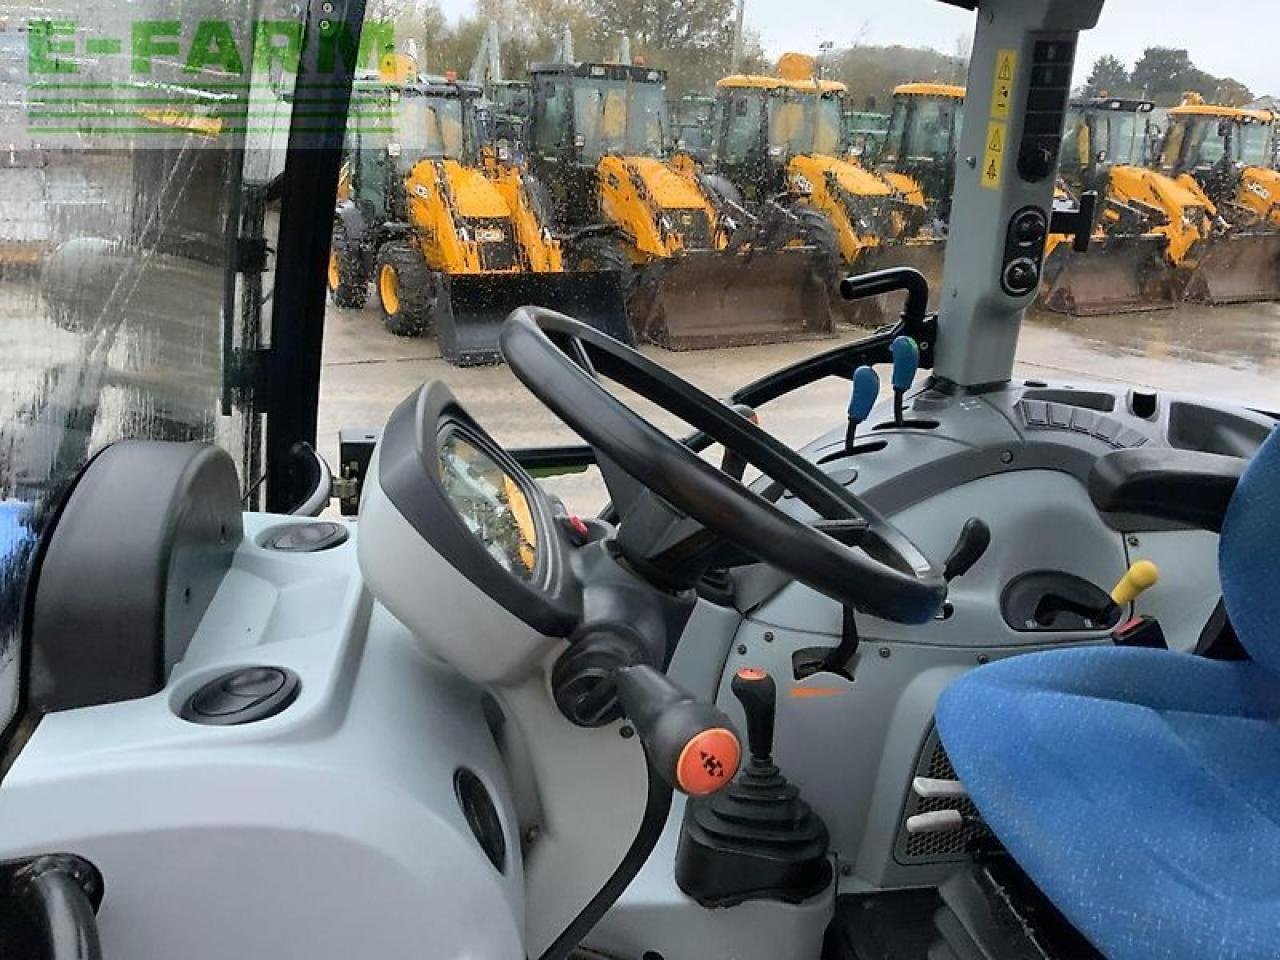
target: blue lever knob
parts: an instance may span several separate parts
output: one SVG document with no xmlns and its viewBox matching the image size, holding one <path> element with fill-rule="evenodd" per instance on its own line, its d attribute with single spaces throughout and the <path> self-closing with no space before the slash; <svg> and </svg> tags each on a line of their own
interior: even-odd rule
<svg viewBox="0 0 1280 960">
<path fill-rule="evenodd" d="M 875 404 L 880 390 L 880 377 L 873 368 L 864 365 L 857 368 L 852 381 L 852 391 L 848 411 L 849 419 L 859 423 L 866 420 Z"/>
<path fill-rule="evenodd" d="M 912 338 L 905 336 L 899 336 L 892 343 L 890 348 L 893 362 L 892 386 L 895 391 L 905 391 L 911 386 L 919 366 L 920 354 L 918 345 Z"/>
</svg>

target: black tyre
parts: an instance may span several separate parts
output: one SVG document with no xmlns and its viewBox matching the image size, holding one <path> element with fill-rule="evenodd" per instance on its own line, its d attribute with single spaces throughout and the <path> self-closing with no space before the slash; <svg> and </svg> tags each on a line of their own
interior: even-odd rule
<svg viewBox="0 0 1280 960">
<path fill-rule="evenodd" d="M 845 271 L 837 233 L 829 218 L 819 210 L 806 205 L 798 205 L 793 211 L 800 222 L 805 242 L 817 251 L 819 266 L 823 277 L 833 283 L 837 282 Z"/>
<path fill-rule="evenodd" d="M 419 336 L 430 328 L 441 290 L 438 277 L 427 266 L 415 247 L 404 241 L 392 241 L 379 250 L 374 271 L 374 284 L 378 292 L 378 299 L 385 326 L 394 335 L 406 337 Z"/>
<path fill-rule="evenodd" d="M 603 234 L 590 236 L 570 242 L 565 252 L 566 265 L 569 270 L 587 272 L 615 271 L 629 273 L 631 269 L 630 261 L 620 241 L 614 236 Z"/>
<path fill-rule="evenodd" d="M 327 285 L 334 304 L 339 307 L 361 309 L 368 303 L 368 278 L 358 248 L 350 239 L 346 228 L 341 219 L 335 217 L 327 274 Z"/>
</svg>

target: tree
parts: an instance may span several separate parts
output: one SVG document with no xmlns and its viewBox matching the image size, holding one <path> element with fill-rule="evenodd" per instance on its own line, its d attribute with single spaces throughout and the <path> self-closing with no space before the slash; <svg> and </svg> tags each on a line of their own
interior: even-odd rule
<svg viewBox="0 0 1280 960">
<path fill-rule="evenodd" d="M 830 57 L 835 67 L 828 74 L 848 85 L 851 103 L 886 112 L 890 109 L 892 91 L 898 85 L 914 81 L 931 81 L 943 83 L 963 82 L 967 69 L 965 60 L 928 48 L 866 45 L 835 52 Z"/>
<path fill-rule="evenodd" d="M 1085 97 L 1124 96 L 1132 92 L 1132 81 L 1128 69 L 1120 59 L 1111 55 L 1103 55 L 1095 61 L 1084 88 Z"/>
<path fill-rule="evenodd" d="M 1243 106 L 1251 102 L 1255 99 L 1252 91 L 1248 86 L 1230 77 L 1217 79 L 1216 87 L 1211 97 L 1208 97 L 1212 102 L 1232 106 Z"/>
</svg>

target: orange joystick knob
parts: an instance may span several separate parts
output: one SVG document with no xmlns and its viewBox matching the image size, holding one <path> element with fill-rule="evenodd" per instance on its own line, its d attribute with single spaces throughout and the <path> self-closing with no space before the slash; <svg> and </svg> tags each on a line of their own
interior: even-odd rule
<svg viewBox="0 0 1280 960">
<path fill-rule="evenodd" d="M 661 672 L 649 666 L 641 665 L 619 670 L 616 675 L 618 694 L 624 713 L 634 726 L 652 766 L 672 787 L 694 796 L 712 794 L 728 785 L 737 772 L 741 759 L 741 744 L 729 718 L 715 706 L 698 700 Z"/>
</svg>

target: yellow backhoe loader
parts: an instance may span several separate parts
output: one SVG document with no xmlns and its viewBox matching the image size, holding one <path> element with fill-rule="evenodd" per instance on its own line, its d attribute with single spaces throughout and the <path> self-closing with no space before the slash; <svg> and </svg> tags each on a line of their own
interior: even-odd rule
<svg viewBox="0 0 1280 960">
<path fill-rule="evenodd" d="M 922 228 L 899 244 L 884 247 L 867 259 L 865 269 L 881 269 L 892 266 L 911 266 L 921 271 L 929 282 L 935 308 L 942 288 L 941 275 L 955 174 L 956 151 L 963 122 L 965 90 L 962 86 L 932 82 L 914 82 L 895 87 L 888 134 L 876 165 L 877 172 L 901 197 L 926 209 Z"/>
<path fill-rule="evenodd" d="M 829 335 L 834 323 L 828 286 L 816 267 L 813 252 L 769 241 L 746 224 L 748 217 L 730 187 L 700 173 L 692 162 L 676 162 L 666 154 L 670 132 L 665 72 L 639 64 L 559 62 L 532 66 L 533 109 L 530 127 L 529 161 L 538 181 L 548 187 L 558 226 L 565 236 L 565 258 L 568 269 L 625 276 L 636 335 L 674 350 L 739 345 Z"/>
<path fill-rule="evenodd" d="M 1213 303 L 1241 302 L 1280 299 L 1280 173 L 1273 168 L 1274 116 L 1269 112 L 1209 104 L 1196 94 L 1188 94 L 1180 106 L 1170 110 L 1158 161 L 1159 170 L 1187 185 L 1196 184 L 1216 207 L 1221 229 L 1204 251 L 1184 292 L 1187 299 Z"/>
<path fill-rule="evenodd" d="M 799 236 L 817 251 L 824 274 L 831 279 L 888 265 L 904 245 L 919 232 L 927 214 L 922 200 L 907 196 L 860 163 L 844 156 L 843 139 L 846 87 L 842 83 L 816 78 L 813 57 L 789 52 L 778 61 L 777 75 L 731 75 L 717 82 L 719 126 L 715 170 L 741 194 L 747 206 L 757 212 L 781 204 L 795 221 Z M 866 300 L 845 316 L 856 321 L 875 323 L 880 319 L 878 302 Z M 877 316 L 865 315 L 869 307 Z"/>
<path fill-rule="evenodd" d="M 1055 233 L 1049 239 L 1041 301 L 1050 310 L 1079 316 L 1170 308 L 1180 299 L 1181 290 L 1203 252 L 1214 225 L 1215 207 L 1193 181 L 1181 181 L 1147 167 L 1151 141 L 1153 102 L 1139 99 L 1100 97 L 1071 103 L 1060 161 L 1059 199 L 1073 205 L 1086 190 L 1098 193 L 1093 239 L 1087 252 L 1074 252 L 1068 238 Z"/>
<path fill-rule="evenodd" d="M 586 317 L 591 324 L 624 341 L 629 333 L 621 286 L 617 275 L 564 271 L 560 247 L 542 218 L 537 189 L 516 170 L 490 173 L 483 168 L 481 135 L 475 117 L 480 88 L 448 78 L 419 79 L 415 66 L 400 55 L 390 55 L 378 78 L 357 81 L 352 101 L 358 103 L 339 195 L 328 275 L 331 297 L 339 307 L 363 307 L 371 278 L 385 324 L 392 333 L 410 337 L 434 329 L 443 357 L 458 366 L 500 362 L 496 336 L 503 321 L 518 306 L 532 304 Z"/>
</svg>

